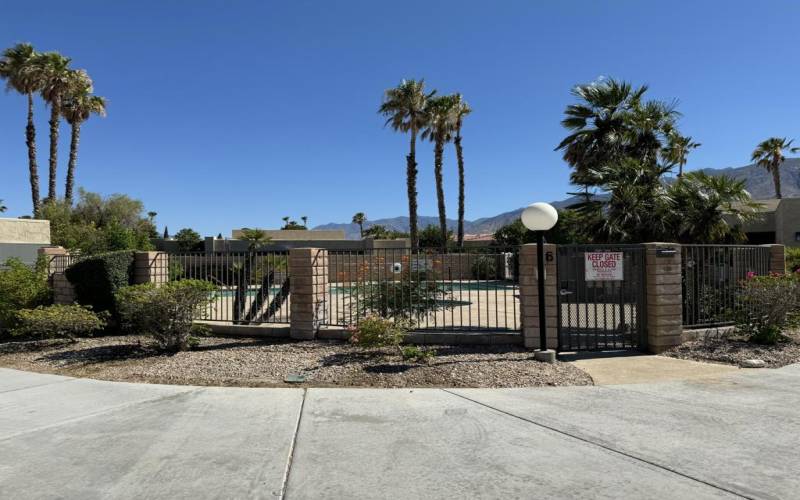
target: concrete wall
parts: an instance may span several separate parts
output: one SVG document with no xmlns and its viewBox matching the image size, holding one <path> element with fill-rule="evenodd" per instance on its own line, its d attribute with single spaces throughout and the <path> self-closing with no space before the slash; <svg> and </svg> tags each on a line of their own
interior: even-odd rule
<svg viewBox="0 0 800 500">
<path fill-rule="evenodd" d="M 35 263 L 37 256 L 37 252 L 40 247 L 50 244 L 50 221 L 40 220 L 5 218 L 0 218 L 0 263 L 4 262 L 9 258 L 14 257 L 19 258 L 26 263 Z"/>
<path fill-rule="evenodd" d="M 776 240 L 775 242 L 787 246 L 796 247 L 800 246 L 800 241 L 797 240 L 796 233 L 800 233 L 800 198 L 793 198 L 791 199 L 782 199 L 775 214 Z"/>
</svg>

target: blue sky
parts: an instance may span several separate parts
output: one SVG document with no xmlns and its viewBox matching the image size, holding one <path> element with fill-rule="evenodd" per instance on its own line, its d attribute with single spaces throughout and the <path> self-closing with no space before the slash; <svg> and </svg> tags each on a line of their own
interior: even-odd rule
<svg viewBox="0 0 800 500">
<path fill-rule="evenodd" d="M 568 169 L 553 149 L 565 134 L 559 123 L 572 85 L 608 76 L 649 84 L 651 98 L 679 99 L 683 130 L 704 145 L 690 156 L 688 168 L 746 165 L 754 144 L 771 135 L 798 137 L 798 100 L 797 27 L 800 20 L 800 2 L 704 1 L 680 2 L 604 1 L 362 1 L 327 2 L 203 1 L 68 2 L 17 2 L 4 6 L 0 24 L 0 46 L 25 40 L 42 50 L 59 50 L 93 75 L 96 92 L 109 98 L 108 118 L 93 118 L 84 126 L 77 174 L 79 186 L 104 193 L 123 192 L 141 199 L 172 231 L 189 226 L 209 235 L 243 226 L 277 227 L 282 216 L 308 216 L 311 225 L 348 221 L 355 211 L 365 211 L 370 219 L 407 214 L 405 163 L 407 137 L 391 132 L 376 113 L 383 90 L 406 78 L 425 78 L 429 86 L 445 93 L 460 91 L 474 108 L 463 132 L 467 175 L 467 219 L 489 216 L 537 201 L 562 199 L 568 190 Z M 0 194 L 12 217 L 30 212 L 24 132 L 25 99 L 13 93 L 0 95 Z M 436 214 L 431 145 L 420 145 L 420 215 Z M 445 185 L 449 216 L 455 216 L 457 195 L 454 151 L 446 148 Z M 39 167 L 47 167 L 47 112 L 37 100 Z M 60 178 L 66 170 L 69 128 L 61 126 Z"/>
</svg>

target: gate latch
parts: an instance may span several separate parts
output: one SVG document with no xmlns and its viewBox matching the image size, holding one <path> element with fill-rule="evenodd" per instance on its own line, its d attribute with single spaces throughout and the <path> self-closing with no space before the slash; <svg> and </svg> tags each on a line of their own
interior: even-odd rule
<svg viewBox="0 0 800 500">
<path fill-rule="evenodd" d="M 564 289 L 560 289 L 560 290 L 559 294 L 562 296 L 570 295 L 574 293 L 574 292 Z"/>
</svg>

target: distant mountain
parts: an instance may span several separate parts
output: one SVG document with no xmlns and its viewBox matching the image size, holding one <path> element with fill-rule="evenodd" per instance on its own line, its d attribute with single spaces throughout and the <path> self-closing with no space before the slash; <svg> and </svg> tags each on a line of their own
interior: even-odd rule
<svg viewBox="0 0 800 500">
<path fill-rule="evenodd" d="M 708 168 L 702 170 L 709 175 L 727 175 L 734 178 L 746 181 L 746 187 L 754 199 L 767 199 L 774 198 L 774 188 L 771 174 L 761 167 L 754 165 L 717 169 Z M 492 233 L 501 227 L 519 218 L 523 208 L 518 208 L 495 216 L 482 218 L 471 221 L 465 221 L 464 228 L 466 234 L 479 234 Z M 792 158 L 786 160 L 781 168 L 782 191 L 783 197 L 800 197 L 800 158 Z M 365 229 L 374 225 L 382 225 L 391 230 L 408 232 L 408 216 L 402 216 L 398 217 L 372 220 L 365 223 Z M 345 223 L 329 223 L 313 227 L 320 230 L 344 230 L 348 239 L 359 239 L 359 229 L 357 225 Z M 421 229 L 429 225 L 438 226 L 438 217 L 432 216 L 420 216 L 418 224 Z M 580 199 L 576 195 L 562 200 L 551 203 L 557 208 L 563 208 L 575 203 Z M 457 220 L 447 219 L 448 229 L 457 230 Z"/>
</svg>

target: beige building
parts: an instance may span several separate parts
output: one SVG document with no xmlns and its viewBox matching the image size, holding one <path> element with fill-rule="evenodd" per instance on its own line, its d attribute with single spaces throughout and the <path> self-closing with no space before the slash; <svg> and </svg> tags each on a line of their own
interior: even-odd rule
<svg viewBox="0 0 800 500">
<path fill-rule="evenodd" d="M 15 257 L 27 263 L 32 263 L 36 261 L 38 248 L 50 245 L 50 222 L 46 220 L 40 220 L 9 218 L 0 218 L 0 264 L 4 263 L 8 258 Z"/>
<path fill-rule="evenodd" d="M 282 241 L 317 241 L 346 240 L 345 230 L 262 230 L 266 238 L 275 242 Z M 233 229 L 231 233 L 231 239 L 242 239 L 244 228 L 241 229 Z"/>
<path fill-rule="evenodd" d="M 762 205 L 759 217 L 743 226 L 746 233 L 750 244 L 768 244 L 775 243 L 793 247 L 800 247 L 800 198 L 786 198 L 782 199 L 758 200 Z"/>
</svg>

